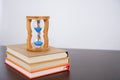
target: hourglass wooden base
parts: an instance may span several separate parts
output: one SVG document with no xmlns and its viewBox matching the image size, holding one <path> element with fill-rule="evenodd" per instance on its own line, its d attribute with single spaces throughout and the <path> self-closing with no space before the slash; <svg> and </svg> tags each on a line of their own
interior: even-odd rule
<svg viewBox="0 0 120 80">
<path fill-rule="evenodd" d="M 32 49 L 27 49 L 28 51 L 35 52 L 41 52 L 48 51 L 50 49 L 48 48 L 38 48 L 40 49 L 34 48 L 30 48 Z"/>
<path fill-rule="evenodd" d="M 49 17 L 50 16 L 26 16 L 26 25 L 28 34 L 27 41 L 27 50 L 30 51 L 44 51 L 49 50 L 49 47 L 48 42 L 49 42 L 48 38 L 48 34 L 49 20 L 48 21 Z M 36 42 L 32 42 L 31 40 L 33 35 L 32 36 L 31 22 L 32 20 L 36 20 L 37 21 L 37 25 L 36 23 L 37 27 L 35 29 L 38 34 L 37 37 L 38 35 L 37 41 Z M 44 21 L 43 35 L 44 43 L 43 43 L 40 41 L 39 41 L 41 37 L 40 36 L 40 29 L 41 31 L 40 24 L 39 24 L 41 19 L 42 20 Z M 34 43 L 36 46 L 43 45 L 39 47 L 35 47 L 32 45 Z"/>
</svg>

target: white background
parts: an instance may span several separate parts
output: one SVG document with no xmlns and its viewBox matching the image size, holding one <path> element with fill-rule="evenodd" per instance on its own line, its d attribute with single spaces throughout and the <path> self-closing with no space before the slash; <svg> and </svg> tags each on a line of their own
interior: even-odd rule
<svg viewBox="0 0 120 80">
<path fill-rule="evenodd" d="M 52 17 L 50 18 L 49 37 L 49 41 L 50 45 L 57 47 L 68 48 L 90 49 L 96 49 L 115 50 L 120 50 L 120 0 L 4 0 L 0 0 L 0 44 L 3 45 L 14 44 L 21 43 L 25 43 L 26 41 L 27 34 L 26 29 L 26 16 L 41 16 L 43 15 Z M 2 19 L 1 17 L 2 14 Z"/>
<path fill-rule="evenodd" d="M 1 38 L 2 34 L 2 0 L 0 0 L 0 45 L 2 43 L 1 40 L 2 36 Z"/>
</svg>

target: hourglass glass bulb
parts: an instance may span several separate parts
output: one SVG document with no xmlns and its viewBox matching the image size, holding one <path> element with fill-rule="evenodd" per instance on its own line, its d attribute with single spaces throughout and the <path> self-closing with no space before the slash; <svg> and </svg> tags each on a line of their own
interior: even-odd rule
<svg viewBox="0 0 120 80">
<path fill-rule="evenodd" d="M 36 25 L 34 28 L 37 33 L 41 33 L 39 32 L 43 29 L 40 27 L 40 20 L 37 20 L 36 23 L 37 27 Z"/>
</svg>

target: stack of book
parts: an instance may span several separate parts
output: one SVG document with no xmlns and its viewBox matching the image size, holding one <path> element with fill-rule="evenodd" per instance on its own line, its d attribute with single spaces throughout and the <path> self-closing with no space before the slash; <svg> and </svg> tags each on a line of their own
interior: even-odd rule
<svg viewBox="0 0 120 80">
<path fill-rule="evenodd" d="M 69 70 L 69 59 L 67 51 L 57 48 L 51 47 L 50 48 L 48 51 L 42 52 L 30 52 L 26 50 L 26 45 L 24 44 L 18 44 L 16 45 L 11 45 L 7 46 L 7 50 L 6 52 L 7 56 L 5 60 L 5 63 L 12 68 L 13 68 L 27 77 L 30 78 L 30 79 L 39 77 L 51 74 L 60 72 L 64 71 Z"/>
</svg>

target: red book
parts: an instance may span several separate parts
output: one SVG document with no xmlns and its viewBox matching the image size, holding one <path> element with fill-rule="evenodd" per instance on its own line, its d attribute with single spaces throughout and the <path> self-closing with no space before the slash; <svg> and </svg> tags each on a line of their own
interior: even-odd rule
<svg viewBox="0 0 120 80">
<path fill-rule="evenodd" d="M 56 73 L 64 71 L 69 70 L 69 64 L 64 65 L 51 68 L 45 70 L 41 70 L 36 72 L 32 72 L 32 73 L 25 70 L 19 66 L 18 66 L 7 59 L 5 61 L 6 64 L 12 68 L 13 68 L 22 74 L 30 79 L 31 79 L 44 76 L 47 75 Z"/>
</svg>

